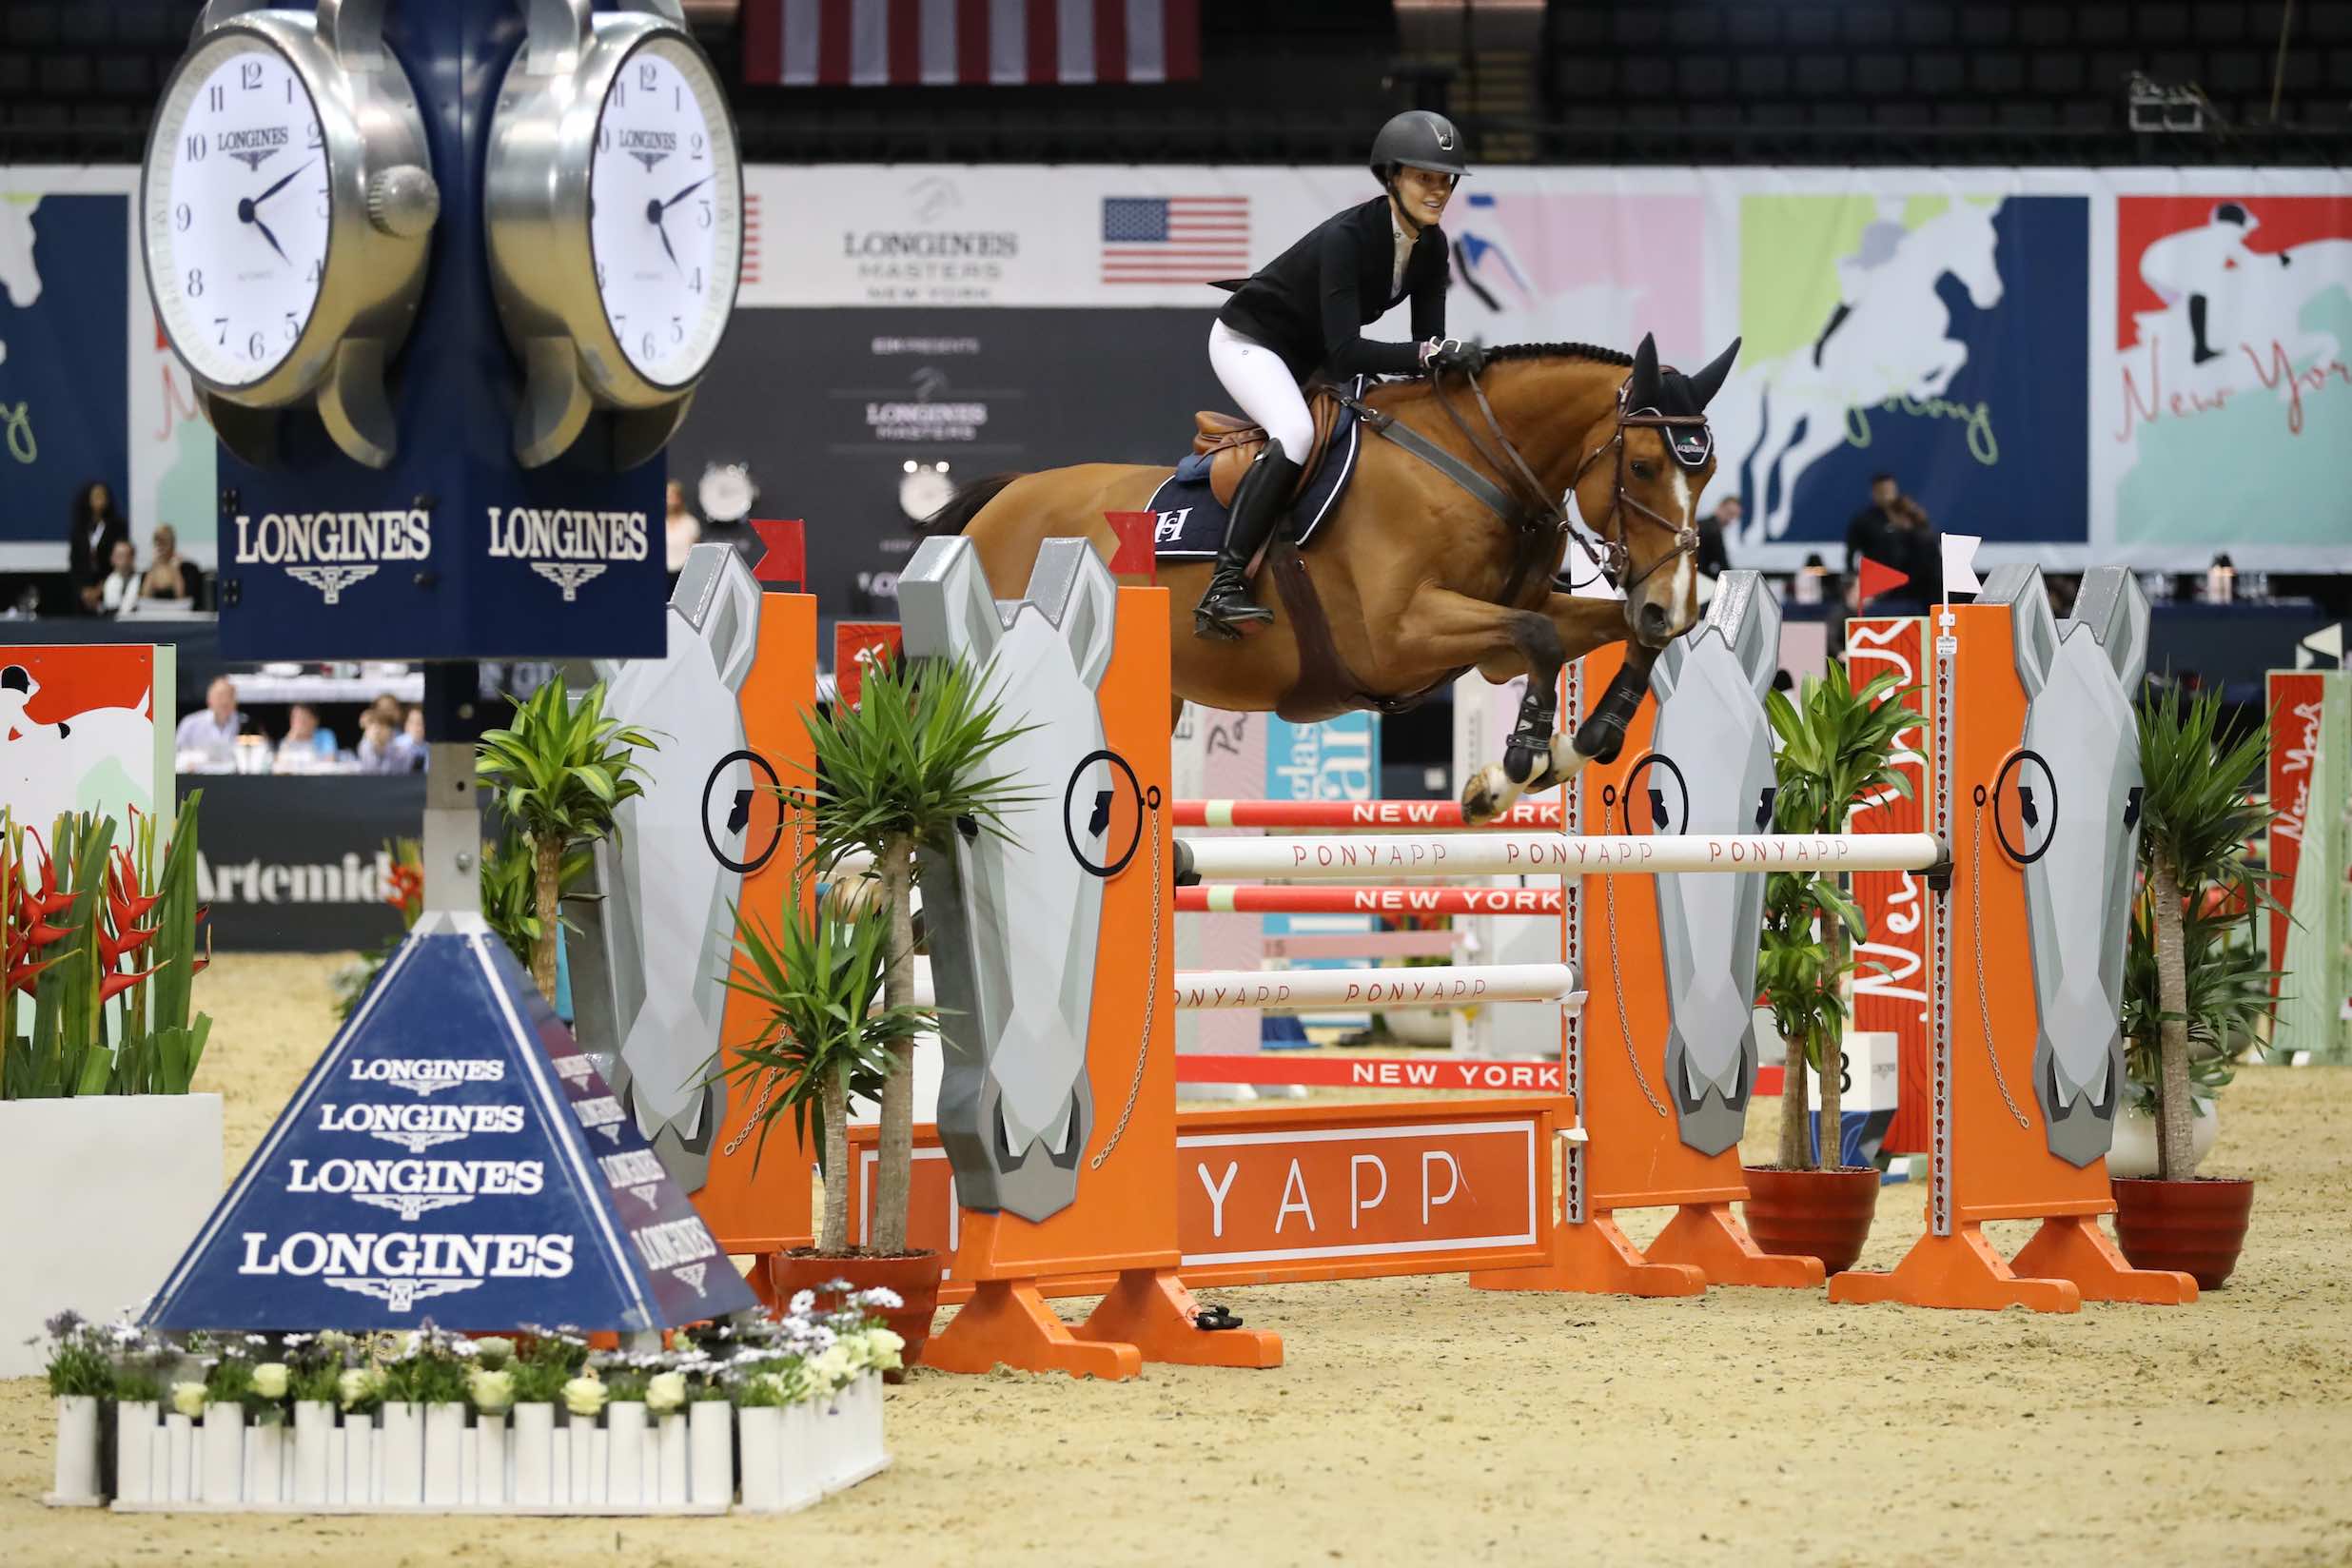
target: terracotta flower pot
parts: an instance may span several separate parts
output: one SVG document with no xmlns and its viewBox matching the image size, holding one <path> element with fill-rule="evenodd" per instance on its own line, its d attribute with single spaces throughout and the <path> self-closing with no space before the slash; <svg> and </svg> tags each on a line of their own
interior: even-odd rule
<svg viewBox="0 0 2352 1568">
<path fill-rule="evenodd" d="M 2249 1223 L 2254 1185 L 2251 1180 L 2207 1179 L 2174 1180 L 2117 1178 L 2110 1183 L 2119 1207 L 2113 1219 L 2117 1243 L 2130 1264 L 2138 1268 L 2177 1270 L 2192 1274 L 2201 1289 L 2218 1288 L 2228 1279 L 2238 1259 Z"/>
<path fill-rule="evenodd" d="M 1872 1168 L 1795 1171 L 1748 1166 L 1743 1171 L 1751 1194 L 1744 1205 L 1744 1223 L 1760 1248 L 1770 1254 L 1816 1257 L 1829 1276 L 1852 1268 L 1860 1256 L 1871 1228 L 1881 1186 L 1881 1175 Z"/>
<path fill-rule="evenodd" d="M 898 1309 L 881 1314 L 887 1325 L 906 1342 L 902 1356 L 907 1366 L 916 1365 L 934 1319 L 944 1262 L 940 1253 L 925 1250 L 895 1256 L 857 1253 L 848 1257 L 827 1257 L 809 1247 L 768 1255 L 769 1282 L 779 1308 L 803 1289 L 815 1292 L 819 1308 L 833 1304 L 820 1287 L 831 1281 L 847 1280 L 857 1290 L 885 1286 L 896 1292 L 904 1304 Z M 901 1382 L 901 1374 L 891 1374 L 889 1381 Z"/>
</svg>

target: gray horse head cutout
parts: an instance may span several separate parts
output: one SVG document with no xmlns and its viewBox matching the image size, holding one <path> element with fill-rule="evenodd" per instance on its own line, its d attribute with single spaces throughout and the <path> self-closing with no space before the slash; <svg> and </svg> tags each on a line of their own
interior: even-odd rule
<svg viewBox="0 0 2352 1568">
<path fill-rule="evenodd" d="M 706 1081 L 706 1065 L 719 1046 L 732 951 L 729 901 L 739 890 L 741 872 L 714 855 L 713 844 L 741 859 L 741 825 L 735 807 L 759 784 L 744 755 L 745 733 L 738 695 L 755 656 L 763 591 L 739 555 L 723 543 L 694 548 L 666 610 L 667 648 L 663 658 L 595 662 L 595 677 L 608 682 L 607 715 L 660 734 L 660 749 L 642 757 L 644 794 L 617 808 L 615 833 L 595 847 L 592 891 L 602 896 L 578 905 L 581 937 L 569 951 L 577 1034 L 671 1174 L 690 1193 L 703 1187 L 727 1105 L 724 1080 Z"/>
<path fill-rule="evenodd" d="M 2081 1167 L 2107 1152 L 2125 1070 L 2120 1023 L 2126 942 L 2138 837 L 2142 779 L 2133 701 L 2144 672 L 2148 632 L 2148 606 L 2132 573 L 2122 567 L 2098 568 L 2085 576 L 2073 617 L 2062 625 L 2052 619 L 2039 568 L 2010 565 L 1992 573 L 1978 602 L 2008 604 L 2011 611 L 2018 674 L 2029 698 L 2020 753 L 1994 787 L 2001 795 L 1985 832 L 2012 820 L 2028 842 L 1998 847 L 2023 863 L 2038 1022 L 2031 1080 L 2052 1154 Z"/>
<path fill-rule="evenodd" d="M 1077 853 L 1087 829 L 1071 819 L 1116 787 L 1096 692 L 1113 649 L 1116 582 L 1086 540 L 1050 539 L 1042 547 L 1024 599 L 995 602 L 969 539 L 933 537 L 917 549 L 899 583 L 908 655 L 960 660 L 978 670 L 1010 724 L 1033 726 L 996 755 L 991 770 L 1019 778 L 1026 800 L 1002 814 L 1008 835 L 964 834 L 950 853 L 925 849 L 920 861 L 944 1054 L 937 1121 L 963 1206 L 1042 1221 L 1070 1205 L 1094 1118 L 1087 1058 L 1103 883 Z"/>
<path fill-rule="evenodd" d="M 1726 833 L 1770 831 L 1770 792 L 1774 779 L 1772 737 L 1761 702 L 1778 666 L 1780 610 L 1754 571 L 1727 572 L 1702 621 L 1661 652 L 1650 682 L 1657 706 L 1652 751 L 1627 774 L 1626 833 Z M 1667 1089 L 1684 1144 L 1707 1155 L 1719 1154 L 1737 1146 L 1758 1063 L 1752 1015 L 1765 882 L 1760 876 L 1683 873 L 1656 877 L 1657 914 L 1671 1009 L 1664 1061 Z"/>
</svg>

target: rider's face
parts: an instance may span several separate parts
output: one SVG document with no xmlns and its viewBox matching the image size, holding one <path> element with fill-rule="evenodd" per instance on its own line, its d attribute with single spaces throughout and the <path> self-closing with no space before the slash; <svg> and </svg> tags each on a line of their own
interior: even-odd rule
<svg viewBox="0 0 2352 1568">
<path fill-rule="evenodd" d="M 1394 192 L 1395 200 L 1404 215 L 1417 225 L 1425 226 L 1440 221 L 1455 186 L 1454 176 L 1404 166 L 1397 173 Z"/>
</svg>

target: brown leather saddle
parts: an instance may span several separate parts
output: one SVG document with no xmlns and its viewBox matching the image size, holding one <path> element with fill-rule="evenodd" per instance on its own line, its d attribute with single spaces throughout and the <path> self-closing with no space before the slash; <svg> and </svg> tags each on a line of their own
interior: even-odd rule
<svg viewBox="0 0 2352 1568">
<path fill-rule="evenodd" d="M 1267 439 L 1264 429 L 1237 416 L 1212 410 L 1201 410 L 1195 414 L 1196 431 L 1192 449 L 1195 454 L 1211 456 L 1209 480 L 1212 494 L 1220 505 L 1230 507 L 1242 476 L 1262 450 Z M 1339 389 L 1320 384 L 1309 389 L 1307 395 L 1313 431 L 1311 443 L 1289 500 L 1295 500 L 1316 475 L 1343 412 Z"/>
</svg>

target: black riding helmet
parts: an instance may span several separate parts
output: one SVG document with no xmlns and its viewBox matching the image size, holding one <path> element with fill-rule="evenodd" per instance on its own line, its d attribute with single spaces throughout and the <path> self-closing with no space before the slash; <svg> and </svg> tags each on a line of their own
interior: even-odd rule
<svg viewBox="0 0 2352 1568">
<path fill-rule="evenodd" d="M 1462 179 L 1469 171 L 1462 158 L 1460 134 L 1448 119 L 1434 112 L 1419 109 L 1401 112 L 1390 119 L 1376 135 L 1369 159 L 1370 168 L 1385 185 L 1397 166 L 1408 166 Z"/>
</svg>

